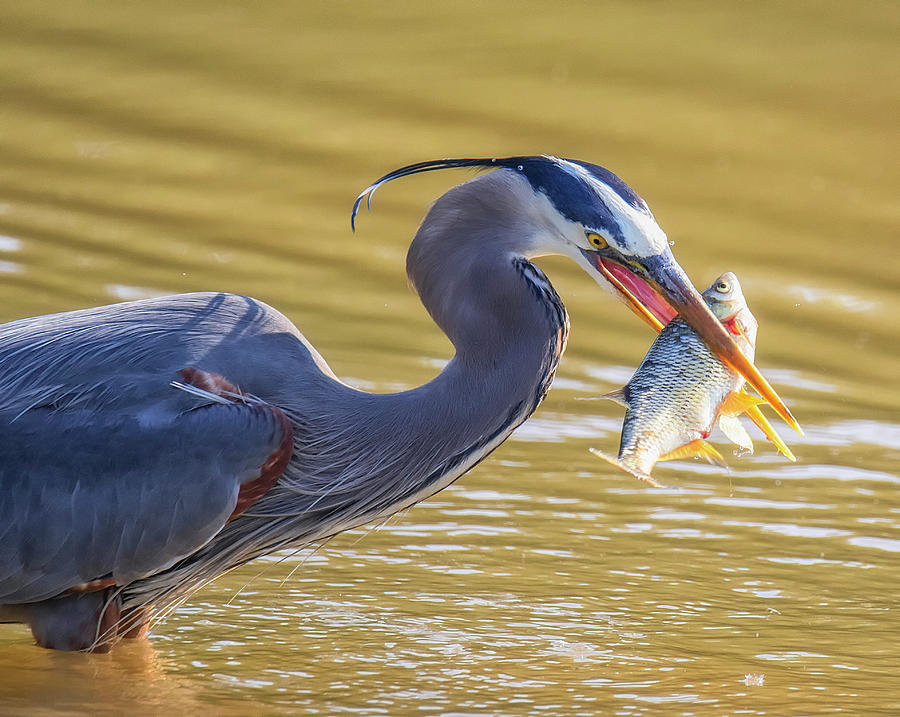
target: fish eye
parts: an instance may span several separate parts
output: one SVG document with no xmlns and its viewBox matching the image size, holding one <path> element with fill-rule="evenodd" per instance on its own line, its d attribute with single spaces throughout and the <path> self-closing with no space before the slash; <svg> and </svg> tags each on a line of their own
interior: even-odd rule
<svg viewBox="0 0 900 717">
<path fill-rule="evenodd" d="M 587 231 L 586 236 L 591 245 L 596 249 L 605 249 L 609 246 L 608 242 L 604 237 L 597 233 L 593 232 Z"/>
<path fill-rule="evenodd" d="M 728 293 L 731 287 L 729 283 L 724 281 L 721 281 L 716 284 L 715 288 L 718 292 L 723 293 Z"/>
</svg>

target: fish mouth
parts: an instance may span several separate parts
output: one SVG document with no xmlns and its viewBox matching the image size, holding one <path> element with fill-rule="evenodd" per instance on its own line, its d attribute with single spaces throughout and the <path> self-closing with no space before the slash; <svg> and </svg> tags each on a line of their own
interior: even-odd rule
<svg viewBox="0 0 900 717">
<path fill-rule="evenodd" d="M 662 254 L 630 259 L 629 266 L 595 253 L 593 262 L 598 272 L 612 285 L 633 311 L 658 331 L 678 314 L 696 331 L 719 358 L 742 376 L 773 408 L 786 423 L 803 436 L 802 429 L 782 400 L 752 362 L 744 354 L 732 336 L 711 311 L 669 251 Z"/>
</svg>

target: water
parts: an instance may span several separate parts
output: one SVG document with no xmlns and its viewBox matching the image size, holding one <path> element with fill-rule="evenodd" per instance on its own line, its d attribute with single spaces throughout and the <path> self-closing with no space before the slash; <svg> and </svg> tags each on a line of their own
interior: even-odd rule
<svg viewBox="0 0 900 717">
<path fill-rule="evenodd" d="M 64 655 L 36 649 L 21 626 L 0 626 L 0 705 L 4 714 L 63 715 L 89 711 L 358 714 L 893 714 L 899 711 L 897 577 L 900 568 L 898 322 L 897 34 L 900 16 L 893 3 L 567 3 L 358 4 L 354 3 L 6 3 L 0 9 L 0 320 L 176 291 L 224 289 L 256 295 L 287 312 L 346 380 L 374 391 L 410 387 L 434 376 L 450 349 L 407 287 L 402 268 L 405 249 L 425 206 L 466 172 L 409 178 L 382 190 L 351 235 L 348 210 L 357 192 L 388 169 L 425 158 L 547 152 L 599 162 L 618 172 L 648 199 L 683 265 L 701 287 L 724 270 L 736 271 L 760 324 L 758 363 L 807 429 L 803 440 L 784 432 L 800 461 L 789 465 L 760 439 L 756 455 L 730 459 L 730 474 L 691 461 L 660 466 L 657 474 L 676 490 L 651 490 L 593 458 L 588 447 L 614 450 L 622 412 L 614 404 L 579 400 L 622 384 L 653 338 L 647 329 L 563 258 L 541 261 L 569 307 L 574 331 L 554 389 L 536 416 L 486 462 L 456 485 L 378 529 L 341 535 L 314 554 L 280 555 L 233 572 L 200 593 L 156 630 L 150 643 L 127 644 L 106 656 Z"/>
</svg>

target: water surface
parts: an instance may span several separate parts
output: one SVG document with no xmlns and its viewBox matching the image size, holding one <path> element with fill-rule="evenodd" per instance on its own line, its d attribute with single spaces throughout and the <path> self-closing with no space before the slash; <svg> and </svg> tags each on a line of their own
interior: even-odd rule
<svg viewBox="0 0 900 717">
<path fill-rule="evenodd" d="M 0 12 L 0 320 L 180 291 L 222 289 L 255 295 L 286 312 L 347 382 L 378 392 L 415 386 L 436 374 L 451 349 L 405 284 L 404 252 L 426 205 L 466 172 L 412 178 L 383 189 L 351 235 L 348 212 L 357 191 L 389 169 L 426 158 L 547 152 L 601 163 L 619 173 L 648 200 L 684 267 L 701 287 L 727 269 L 737 273 L 760 324 L 758 363 L 807 429 L 804 440 L 787 434 L 800 463 L 788 464 L 760 439 L 755 456 L 730 458 L 731 473 L 689 461 L 659 467 L 659 477 L 676 489 L 651 490 L 593 458 L 587 448 L 615 449 L 622 413 L 614 404 L 582 400 L 624 383 L 653 338 L 646 328 L 563 258 L 540 261 L 567 303 L 574 329 L 555 387 L 537 415 L 487 461 L 454 486 L 379 528 L 341 535 L 314 553 L 281 554 L 236 571 L 194 596 L 143 644 L 128 644 L 104 657 L 39 651 L 20 626 L 0 626 L 0 705 L 4 714 L 63 715 L 88 711 L 357 714 L 895 714 L 897 710 L 900 437 L 898 323 L 897 35 L 900 16 L 894 3 L 450 3 L 269 2 L 258 6 L 194 1 L 186 3 L 1 3 Z"/>
</svg>

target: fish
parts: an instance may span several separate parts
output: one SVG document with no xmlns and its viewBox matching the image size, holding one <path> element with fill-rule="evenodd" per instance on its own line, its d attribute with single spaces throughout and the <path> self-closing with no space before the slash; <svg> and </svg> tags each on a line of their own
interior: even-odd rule
<svg viewBox="0 0 900 717">
<path fill-rule="evenodd" d="M 745 380 L 716 356 L 697 333 L 679 316 L 664 327 L 626 386 L 599 397 L 615 401 L 627 407 L 618 454 L 615 458 L 593 448 L 591 452 L 651 485 L 662 487 L 650 474 L 656 462 L 696 456 L 723 467 L 728 466 L 719 452 L 706 441 L 716 422 L 724 434 L 746 452 L 753 452 L 753 441 L 736 416 L 746 413 L 790 460 L 796 460 L 758 408 L 764 400 L 745 391 Z M 750 360 L 754 359 L 758 325 L 746 302 L 738 278 L 731 272 L 725 272 L 701 293 L 706 303 Z"/>
</svg>

